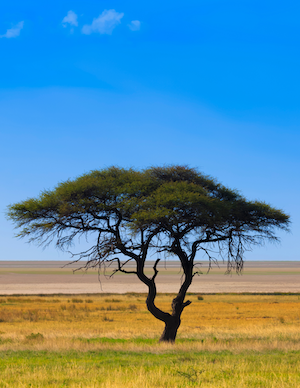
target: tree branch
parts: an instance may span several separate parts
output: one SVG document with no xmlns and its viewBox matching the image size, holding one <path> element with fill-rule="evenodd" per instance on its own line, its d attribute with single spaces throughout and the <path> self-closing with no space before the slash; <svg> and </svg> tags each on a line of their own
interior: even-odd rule
<svg viewBox="0 0 300 388">
<path fill-rule="evenodd" d="M 153 267 L 154 273 L 154 275 L 153 275 L 151 280 L 154 281 L 158 273 L 157 266 L 160 260 L 161 259 L 157 259 Z"/>
<path fill-rule="evenodd" d="M 126 262 L 122 263 L 121 262 L 119 259 L 120 258 L 112 258 L 114 259 L 106 260 L 108 262 L 112 262 L 117 261 L 118 265 L 118 268 L 114 270 L 110 277 L 113 277 L 114 274 L 118 272 L 120 272 L 128 274 L 137 274 L 137 271 L 128 271 L 123 269 L 123 268 L 126 264 L 132 260 L 133 259 L 128 259 Z"/>
</svg>

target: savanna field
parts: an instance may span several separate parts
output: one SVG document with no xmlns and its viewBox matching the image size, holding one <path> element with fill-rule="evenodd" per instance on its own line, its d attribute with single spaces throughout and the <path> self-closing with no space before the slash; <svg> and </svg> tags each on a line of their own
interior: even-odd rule
<svg viewBox="0 0 300 388">
<path fill-rule="evenodd" d="M 263 295 L 245 294 L 187 295 L 193 303 L 184 310 L 181 325 L 175 345 L 157 343 L 164 326 L 147 311 L 145 304 L 145 294 L 128 293 L 124 294 L 21 296 L 0 296 L 0 387 L 176 387 L 300 387 L 300 294 L 277 294 Z M 173 294 L 159 294 L 157 301 L 159 307 L 169 310 Z"/>
</svg>

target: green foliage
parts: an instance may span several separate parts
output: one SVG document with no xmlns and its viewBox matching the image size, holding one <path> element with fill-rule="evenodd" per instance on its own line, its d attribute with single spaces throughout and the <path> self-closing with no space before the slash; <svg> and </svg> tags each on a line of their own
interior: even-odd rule
<svg viewBox="0 0 300 388">
<path fill-rule="evenodd" d="M 189 261 L 193 263 L 196 252 L 201 249 L 208 255 L 209 259 L 213 259 L 208 252 L 207 243 L 216 246 L 220 254 L 228 256 L 229 263 L 236 262 L 238 269 L 245 249 L 253 244 L 260 244 L 266 239 L 277 240 L 274 232 L 275 228 L 288 230 L 289 218 L 283 211 L 273 208 L 265 203 L 248 201 L 236 191 L 225 187 L 211 178 L 193 169 L 183 166 L 150 168 L 142 171 L 129 170 L 113 167 L 102 170 L 96 170 L 72 180 L 60 183 L 53 191 L 43 191 L 38 198 L 33 198 L 9 206 L 7 215 L 20 230 L 18 236 L 25 237 L 44 246 L 55 240 L 58 247 L 67 248 L 73 243 L 74 239 L 86 234 L 96 234 L 97 243 L 80 256 L 92 261 L 98 260 L 100 264 L 104 262 L 112 255 L 120 253 L 143 264 L 150 248 L 177 255 L 184 266 Z"/>
<path fill-rule="evenodd" d="M 247 229 L 255 231 L 256 227 L 267 226 L 278 226 L 283 228 L 287 226 L 289 217 L 281 211 L 273 208 L 263 202 L 248 202 L 240 194 L 221 185 L 209 177 L 205 176 L 193 169 L 179 166 L 174 166 L 163 168 L 152 168 L 142 171 L 126 170 L 113 167 L 105 170 L 93 171 L 74 180 L 61 183 L 52 191 L 45 191 L 36 199 L 31 199 L 9 206 L 8 217 L 14 221 L 17 227 L 23 227 L 19 235 L 24 236 L 42 232 L 49 233 L 61 227 L 84 231 L 99 227 L 104 218 L 122 216 L 122 222 L 128 227 L 134 230 L 158 226 L 163 230 L 177 226 L 179 230 L 208 227 L 214 228 L 235 223 L 247 224 Z"/>
</svg>

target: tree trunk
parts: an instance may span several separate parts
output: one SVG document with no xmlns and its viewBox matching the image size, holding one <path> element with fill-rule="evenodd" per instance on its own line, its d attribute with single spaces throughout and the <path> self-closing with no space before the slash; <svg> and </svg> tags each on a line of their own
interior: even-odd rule
<svg viewBox="0 0 300 388">
<path fill-rule="evenodd" d="M 175 317 L 171 316 L 171 318 L 166 322 L 165 323 L 165 328 L 160 338 L 159 342 L 167 342 L 174 343 L 176 338 L 178 328 L 179 328 L 181 322 L 180 317 Z"/>
<path fill-rule="evenodd" d="M 185 280 L 180 288 L 178 295 L 173 299 L 172 304 L 172 314 L 164 312 L 155 305 L 156 291 L 155 279 L 158 272 L 156 267 L 160 259 L 157 259 L 153 268 L 154 270 L 154 274 L 152 278 L 148 278 L 143 271 L 144 267 L 139 265 L 141 263 L 137 263 L 137 276 L 142 282 L 148 286 L 148 295 L 146 300 L 146 304 L 149 312 L 156 318 L 164 322 L 165 324 L 165 328 L 160 338 L 159 342 L 167 342 L 174 343 L 176 338 L 178 328 L 179 328 L 181 321 L 180 317 L 184 308 L 192 303 L 189 301 L 184 302 L 184 300 L 187 290 L 191 283 L 192 279 L 192 272 L 191 268 L 185 270 Z"/>
<path fill-rule="evenodd" d="M 162 342 L 170 342 L 174 343 L 176 338 L 178 328 L 179 328 L 181 321 L 181 316 L 183 309 L 191 303 L 190 301 L 183 302 L 181 301 L 185 298 L 184 297 L 183 295 L 179 293 L 176 298 L 173 299 L 172 304 L 172 314 L 164 321 L 165 323 L 165 328 L 161 336 L 159 341 Z"/>
</svg>

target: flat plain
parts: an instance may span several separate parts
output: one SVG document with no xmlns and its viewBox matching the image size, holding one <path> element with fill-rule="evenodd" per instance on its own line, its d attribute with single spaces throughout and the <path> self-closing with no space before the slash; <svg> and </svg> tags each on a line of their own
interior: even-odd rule
<svg viewBox="0 0 300 388">
<path fill-rule="evenodd" d="M 183 311 L 182 320 L 176 344 L 165 344 L 157 342 L 164 326 L 148 312 L 145 305 L 146 291 L 132 276 L 117 274 L 109 279 L 110 270 L 98 277 L 97 271 L 73 271 L 79 264 L 65 267 L 66 262 L 0 262 L 0 387 L 44 387 L 171 388 L 199 387 L 204 388 L 254 387 L 275 388 L 300 388 L 300 262 L 254 262 L 246 263 L 243 275 L 224 275 L 226 266 L 215 267 L 207 274 L 207 262 L 202 265 L 202 274 L 195 278 L 195 284 L 187 296 L 193 303 Z M 177 264 L 173 262 L 162 262 L 160 268 L 157 305 L 166 311 L 170 311 L 170 305 L 181 280 L 181 274 Z M 146 271 L 152 273 L 151 262 Z"/>
<path fill-rule="evenodd" d="M 85 271 L 79 269 L 84 263 L 77 263 L 68 265 L 68 262 L 56 261 L 47 261 L 43 262 L 33 261 L 16 261 L 12 262 L 0 261 L 0 295 L 25 294 L 69 294 L 95 293 L 104 292 L 110 293 L 147 292 L 146 286 L 141 283 L 135 275 L 130 275 L 117 273 L 112 277 L 108 276 L 112 273 L 112 268 L 108 268 L 105 274 L 98 275 L 97 269 Z M 266 262 L 268 261 L 245 262 L 244 270 L 242 276 L 235 273 L 225 274 L 226 266 L 220 262 L 219 267 L 214 265 L 208 273 L 208 263 L 204 261 L 198 269 L 203 273 L 195 277 L 189 291 L 201 293 L 244 292 L 300 292 L 300 261 Z M 157 284 L 158 292 L 176 292 L 180 286 L 182 274 L 177 262 L 171 261 L 162 261 L 158 264 L 159 273 L 157 277 Z M 153 263 L 149 262 L 147 266 L 147 273 L 151 275 Z"/>
</svg>

